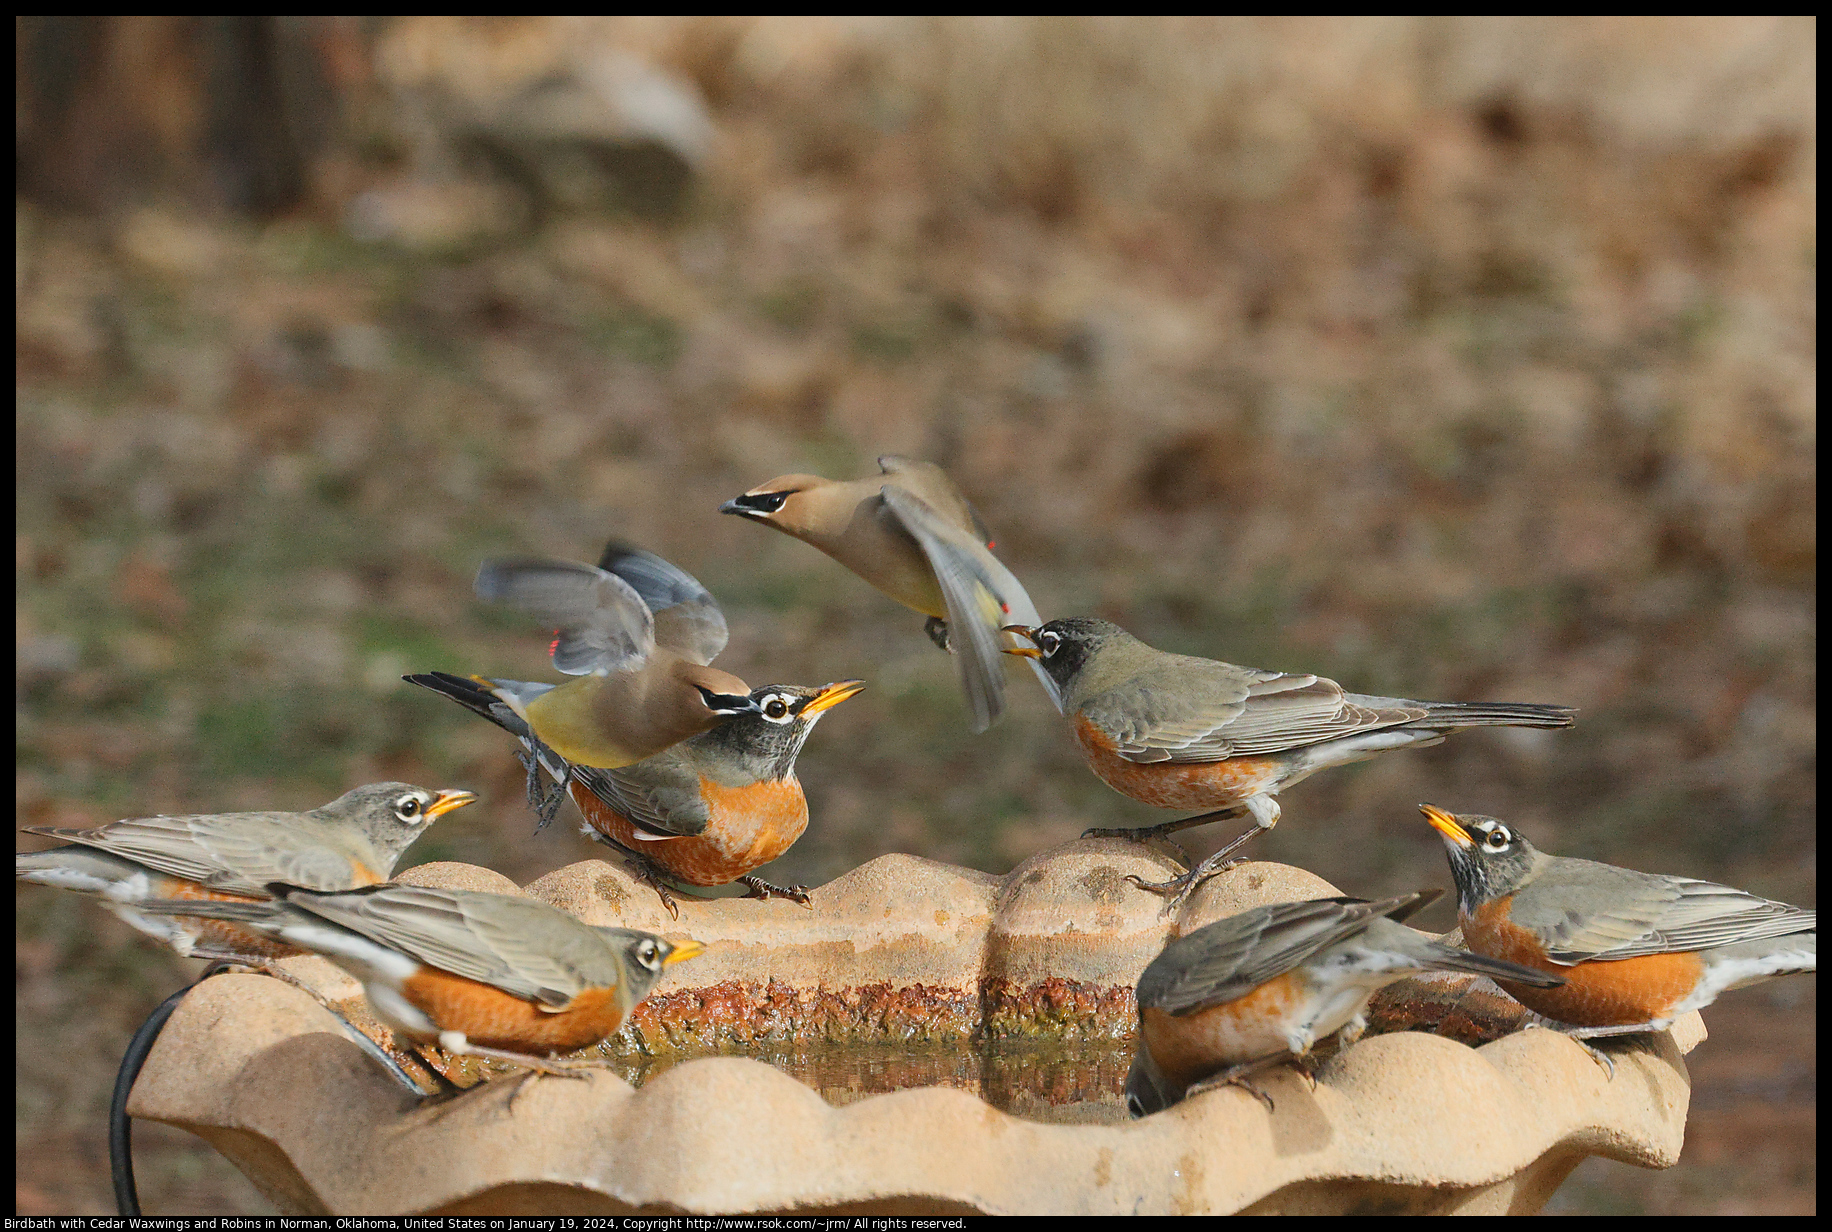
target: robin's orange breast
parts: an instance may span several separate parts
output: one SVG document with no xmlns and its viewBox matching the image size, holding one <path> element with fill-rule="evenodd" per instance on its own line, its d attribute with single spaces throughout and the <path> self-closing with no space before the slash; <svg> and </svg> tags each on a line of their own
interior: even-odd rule
<svg viewBox="0 0 1832 1232">
<path fill-rule="evenodd" d="M 1180 1017 L 1149 1006 L 1141 1010 L 1141 1030 L 1152 1057 L 1168 1081 L 1185 1087 L 1221 1069 L 1276 1054 L 1287 1049 L 1283 1028 L 1298 1006 L 1299 992 L 1289 972 L 1265 983 L 1245 997 Z"/>
<path fill-rule="evenodd" d="M 792 775 L 785 779 L 763 781 L 740 787 L 725 787 L 702 778 L 701 795 L 709 810 L 708 826 L 700 835 L 653 841 L 637 839 L 631 822 L 577 783 L 571 786 L 572 797 L 588 821 L 603 834 L 648 857 L 688 884 L 706 886 L 725 885 L 780 856 L 803 834 L 808 820 L 807 802 L 798 781 Z"/>
<path fill-rule="evenodd" d="M 582 991 L 566 1009 L 556 1012 L 542 1010 L 536 1004 L 486 984 L 424 966 L 401 987 L 403 997 L 430 1017 L 442 1031 L 461 1031 L 471 1044 L 528 1054 L 547 1055 L 570 1052 L 593 1045 L 617 1030 L 623 1019 L 614 988 L 595 988 Z"/>
<path fill-rule="evenodd" d="M 1511 897 L 1490 902 L 1462 918 L 1464 942 L 1476 953 L 1522 964 L 1566 978 L 1562 987 L 1541 989 L 1498 980 L 1508 993 L 1531 1010 L 1562 1023 L 1582 1027 L 1630 1026 L 1664 1018 L 1695 989 L 1705 969 L 1702 959 L 1695 952 L 1678 952 L 1607 961 L 1589 961 L 1566 967 L 1550 960 L 1543 942 L 1529 930 L 1510 922 Z"/>
<path fill-rule="evenodd" d="M 1092 770 L 1107 784 L 1123 794 L 1148 805 L 1167 809 L 1210 810 L 1232 807 L 1277 786 L 1287 767 L 1273 756 L 1244 756 L 1209 762 L 1134 763 L 1115 752 L 1112 740 L 1092 723 L 1078 716 L 1074 725 L 1076 737 Z"/>
<path fill-rule="evenodd" d="M 214 951 L 232 952 L 254 958 L 275 958 L 301 955 L 309 952 L 232 922 L 191 917 L 180 917 L 197 931 L 196 946 Z M 191 880 L 166 876 L 154 886 L 155 896 L 163 899 L 186 901 L 251 902 L 266 901 L 251 896 L 215 890 Z"/>
</svg>

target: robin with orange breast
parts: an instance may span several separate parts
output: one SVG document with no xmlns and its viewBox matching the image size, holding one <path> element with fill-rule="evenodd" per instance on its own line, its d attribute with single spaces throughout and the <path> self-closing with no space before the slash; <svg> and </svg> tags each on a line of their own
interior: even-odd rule
<svg viewBox="0 0 1832 1232">
<path fill-rule="evenodd" d="M 1090 830 L 1087 836 L 1150 838 L 1213 821 L 1250 815 L 1257 826 L 1182 876 L 1144 888 L 1169 895 L 1167 911 L 1221 866 L 1251 837 L 1280 820 L 1277 793 L 1320 770 L 1364 760 L 1388 750 L 1427 747 L 1464 728 L 1493 725 L 1560 728 L 1573 724 L 1569 707 L 1513 703 L 1447 703 L 1351 694 L 1334 681 L 1309 674 L 1269 671 L 1158 651 L 1108 621 L 1073 617 L 1036 626 L 1010 625 L 1006 630 L 1028 641 L 1005 652 L 1032 658 L 1052 679 L 1085 759 L 1097 775 L 1122 794 L 1159 808 L 1208 810 L 1196 816 L 1142 829 Z"/>
<path fill-rule="evenodd" d="M 640 762 L 614 769 L 570 765 L 535 739 L 525 723 L 488 688 L 446 673 L 431 673 L 404 678 L 448 697 L 515 735 L 524 747 L 523 761 L 537 764 L 566 789 L 588 824 L 584 832 L 626 854 L 678 918 L 664 875 L 698 887 L 743 883 L 754 898 L 784 897 L 808 905 L 806 887 L 779 887 L 749 874 L 782 855 L 803 834 L 809 818 L 806 799 L 793 769 L 800 749 L 823 713 L 863 689 L 863 681 L 849 680 L 818 687 L 775 685 L 752 690 L 756 713 L 741 715 Z"/>
<path fill-rule="evenodd" d="M 132 926 L 171 945 L 181 956 L 239 960 L 297 952 L 265 935 L 212 919 L 144 910 L 149 903 L 165 900 L 247 902 L 265 900 L 270 881 L 323 891 L 345 890 L 386 881 L 406 849 L 440 817 L 477 799 L 471 792 L 448 789 L 436 792 L 404 783 L 384 782 L 359 787 L 320 808 L 301 813 L 269 812 L 154 817 L 124 820 L 93 829 L 26 827 L 24 832 L 63 840 L 68 845 L 16 855 L 16 879 L 94 895 Z"/>
<path fill-rule="evenodd" d="M 1457 971 L 1549 987 L 1563 982 L 1561 977 L 1445 946 L 1399 923 L 1437 899 L 1443 892 L 1433 890 L 1372 902 L 1344 897 L 1259 907 L 1206 926 L 1170 943 L 1140 976 L 1136 993 L 1140 1016 L 1137 1052 L 1124 1088 L 1129 1115 L 1148 1116 L 1197 1093 L 1224 1085 L 1240 1085 L 1270 1106 L 1270 1099 L 1244 1081 L 1251 1073 L 1307 1054 L 1317 1040 L 1341 1031 L 1345 1045 L 1362 1034 L 1368 999 L 1383 986 L 1426 971 Z"/>
<path fill-rule="evenodd" d="M 1816 971 L 1816 913 L 1702 880 L 1644 873 L 1587 860 L 1546 855 L 1507 824 L 1488 816 L 1459 816 L 1431 805 L 1419 806 L 1444 841 L 1458 891 L 1463 940 L 1473 951 L 1562 976 L 1562 985 L 1548 989 L 1499 982 L 1514 998 L 1576 1039 L 1666 1030 L 1680 1016 L 1711 1004 L 1722 992 L 1771 978 Z M 1590 1050 L 1607 1071 L 1613 1068 L 1604 1054 Z"/>
<path fill-rule="evenodd" d="M 637 762 L 734 716 L 755 711 L 748 684 L 709 665 L 728 640 L 727 623 L 712 596 L 693 577 L 653 554 L 612 542 L 599 567 L 572 562 L 526 558 L 490 560 L 481 567 L 474 586 L 479 597 L 516 607 L 555 630 L 550 652 L 555 669 L 577 678 L 557 685 L 476 678 L 515 712 L 542 743 L 571 764 L 614 769 Z"/>
<path fill-rule="evenodd" d="M 877 460 L 882 473 L 856 481 L 835 481 L 804 473 L 776 478 L 722 504 L 719 511 L 771 526 L 824 552 L 889 597 L 929 618 L 924 628 L 938 646 L 955 654 L 959 677 L 972 711 L 972 731 L 985 731 L 1004 708 L 1001 625 L 1014 623 L 1035 624 L 1040 618 L 1024 587 L 991 552 L 994 542 L 983 521 L 947 475 L 932 463 L 887 454 Z M 1054 701 L 1054 683 L 1040 671 L 1038 675 Z"/>
<path fill-rule="evenodd" d="M 405 1038 L 455 1053 L 496 1059 L 541 1072 L 562 1073 L 589 1063 L 551 1059 L 592 1045 L 616 1031 L 668 966 L 693 957 L 705 948 L 691 939 L 676 943 L 636 930 L 591 926 L 539 900 L 506 895 L 390 884 L 337 893 L 315 893 L 276 883 L 265 887 L 273 902 L 200 904 L 199 913 L 268 934 L 284 944 L 323 955 L 358 979 L 376 1016 Z M 170 913 L 176 905 L 160 902 L 152 910 Z"/>
</svg>

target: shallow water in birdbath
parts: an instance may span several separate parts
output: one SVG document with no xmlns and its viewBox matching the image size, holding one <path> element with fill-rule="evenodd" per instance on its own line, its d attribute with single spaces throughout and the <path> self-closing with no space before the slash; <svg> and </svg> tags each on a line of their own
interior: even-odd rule
<svg viewBox="0 0 1832 1232">
<path fill-rule="evenodd" d="M 1126 1121 L 1122 1087 L 1133 1054 L 1130 1040 L 1025 1040 L 986 1044 L 882 1041 L 800 1044 L 766 1043 L 738 1052 L 675 1053 L 664 1057 L 624 1056 L 610 1060 L 612 1070 L 638 1087 L 678 1064 L 712 1055 L 739 1055 L 769 1064 L 817 1091 L 830 1105 L 841 1106 L 891 1091 L 939 1086 L 965 1091 L 1008 1113 L 1038 1122 L 1070 1124 L 1117 1124 Z"/>
<path fill-rule="evenodd" d="M 931 1041 L 761 1041 L 742 1048 L 671 1051 L 658 1056 L 626 1051 L 606 1059 L 613 1070 L 638 1087 L 676 1065 L 707 1056 L 742 1056 L 769 1064 L 817 1091 L 828 1103 L 840 1107 L 878 1094 L 940 1085 L 965 1091 L 1012 1115 L 1043 1123 L 1096 1125 L 1125 1123 L 1124 1084 L 1135 1047 L 1133 1038 L 1067 1038 L 1030 1034 L 1018 1037 L 948 1043 Z M 1474 1046 L 1497 1039 L 1522 1026 L 1522 1009 L 1487 982 L 1453 976 L 1401 981 L 1383 990 L 1370 1004 L 1367 1036 L 1410 1030 L 1429 1031 Z M 1336 1051 L 1333 1039 L 1319 1043 L 1315 1059 L 1320 1064 Z"/>
</svg>

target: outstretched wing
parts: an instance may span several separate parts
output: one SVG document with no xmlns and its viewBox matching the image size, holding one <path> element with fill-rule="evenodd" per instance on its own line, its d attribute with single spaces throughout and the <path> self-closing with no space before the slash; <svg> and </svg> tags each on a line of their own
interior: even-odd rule
<svg viewBox="0 0 1832 1232">
<path fill-rule="evenodd" d="M 614 540 L 605 549 L 598 567 L 624 580 L 636 591 L 653 615 L 655 642 L 694 662 L 707 666 L 724 648 L 729 638 L 725 617 L 708 590 L 693 577 L 661 557 Z"/>
<path fill-rule="evenodd" d="M 972 535 L 949 522 L 925 500 L 897 484 L 887 484 L 881 491 L 886 506 L 921 548 L 936 578 L 947 608 L 950 641 L 955 652 L 959 674 L 973 713 L 973 731 L 984 731 L 1003 711 L 1002 625 L 1035 620 L 1035 607 L 1019 581 Z"/>
<path fill-rule="evenodd" d="M 656 644 L 654 617 L 638 591 L 624 579 L 600 569 L 579 563 L 527 558 L 489 560 L 480 569 L 474 587 L 480 599 L 512 605 L 557 631 L 551 656 L 556 670 L 574 676 L 637 667 L 651 655 Z"/>
</svg>

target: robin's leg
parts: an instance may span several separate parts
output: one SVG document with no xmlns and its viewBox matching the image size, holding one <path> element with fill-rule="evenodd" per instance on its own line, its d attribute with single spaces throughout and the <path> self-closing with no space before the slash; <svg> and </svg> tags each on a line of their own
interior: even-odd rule
<svg viewBox="0 0 1832 1232">
<path fill-rule="evenodd" d="M 1582 1048 L 1605 1072 L 1613 1081 L 1614 1067 L 1613 1060 L 1602 1050 L 1586 1042 L 1588 1039 L 1627 1035 L 1640 1035 L 1667 1029 L 1671 1024 L 1671 1020 L 1656 1020 L 1649 1023 L 1588 1028 L 1572 1026 L 1529 1012 L 1528 1026 L 1552 1031 L 1565 1036 Z"/>
<path fill-rule="evenodd" d="M 1185 873 L 1161 883 L 1149 883 L 1133 874 L 1126 877 L 1140 888 L 1166 896 L 1162 912 L 1168 914 L 1179 907 L 1196 888 L 1209 878 L 1240 862 L 1232 859 L 1235 852 L 1259 834 L 1274 827 L 1280 816 L 1279 806 L 1273 796 L 1255 796 L 1233 812 L 1251 813 L 1257 823 L 1254 827 Z"/>
<path fill-rule="evenodd" d="M 1199 1081 L 1186 1088 L 1184 1098 L 1188 1099 L 1207 1091 L 1231 1086 L 1245 1091 L 1264 1104 L 1269 1112 L 1276 1112 L 1275 1103 L 1267 1092 L 1247 1081 L 1249 1077 L 1268 1069 L 1274 1068 L 1290 1059 L 1289 1054 L 1279 1053 L 1270 1056 L 1228 1068 Z"/>
<path fill-rule="evenodd" d="M 675 892 L 685 894 L 678 886 L 670 886 L 664 879 L 671 875 L 667 869 L 652 858 L 641 852 L 633 850 L 586 824 L 580 831 L 583 835 L 610 847 L 624 857 L 634 877 L 655 889 L 663 904 L 675 919 L 680 918 L 674 896 Z M 685 896 L 703 900 L 711 896 L 687 895 Z M 753 893 L 750 897 L 762 897 Z"/>
<path fill-rule="evenodd" d="M 1081 838 L 1122 838 L 1142 842 L 1149 842 L 1195 826 L 1223 820 L 1233 820 L 1248 815 L 1248 806 L 1240 805 L 1147 827 L 1089 828 L 1082 833 Z"/>
<path fill-rule="evenodd" d="M 447 1030 L 439 1035 L 439 1045 L 449 1052 L 500 1061 L 543 1074 L 577 1078 L 589 1078 L 593 1071 L 607 1069 L 602 1060 L 550 1058 L 487 1047 L 470 1043 L 463 1032 Z"/>
<path fill-rule="evenodd" d="M 951 647 L 948 629 L 946 621 L 939 617 L 930 616 L 925 623 L 924 631 L 938 648 L 946 652 L 951 652 Z"/>
<path fill-rule="evenodd" d="M 798 885 L 785 887 L 775 885 L 753 876 L 746 875 L 736 878 L 737 882 L 746 886 L 749 892 L 745 897 L 765 900 L 775 897 L 785 898 L 811 908 L 812 904 L 809 894 L 811 887 Z"/>
</svg>

